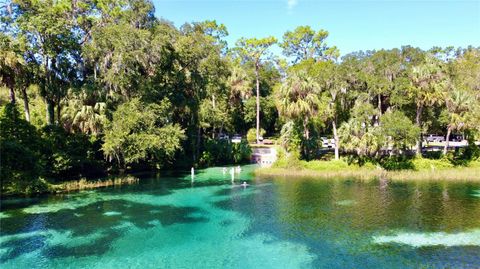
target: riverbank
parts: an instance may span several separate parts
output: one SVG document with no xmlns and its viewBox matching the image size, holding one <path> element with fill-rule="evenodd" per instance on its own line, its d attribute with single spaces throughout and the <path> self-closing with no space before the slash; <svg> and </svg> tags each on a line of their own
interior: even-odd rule
<svg viewBox="0 0 480 269">
<path fill-rule="evenodd" d="M 47 183 L 49 192 L 57 193 L 62 192 L 66 192 L 75 191 L 98 188 L 115 186 L 136 184 L 140 181 L 138 178 L 131 176 L 126 176 L 122 177 L 119 177 L 107 179 L 92 180 L 88 180 L 84 178 L 80 179 L 81 180 L 69 181 L 63 182 L 59 184 L 55 184 Z"/>
<path fill-rule="evenodd" d="M 94 179 L 89 179 L 83 178 L 76 180 L 65 181 L 60 183 L 53 183 L 41 178 L 35 181 L 35 183 L 30 186 L 22 188 L 26 190 L 23 192 L 17 190 L 19 189 L 11 189 L 1 192 L 0 198 L 3 198 L 15 196 L 23 197 L 24 196 L 54 193 L 60 193 L 100 188 L 124 185 L 138 184 L 139 180 L 138 178 L 130 175 L 125 176 L 113 176 L 108 178 Z"/>
<path fill-rule="evenodd" d="M 305 177 L 329 179 L 352 179 L 365 180 L 386 179 L 396 181 L 416 181 L 420 180 L 425 181 L 469 181 L 480 182 L 480 166 L 477 161 L 470 166 L 442 166 L 438 167 L 434 166 L 425 167 L 421 167 L 417 169 L 393 170 L 387 170 L 379 166 L 368 164 L 363 166 L 353 165 L 349 165 L 345 162 L 341 161 L 312 161 L 310 162 L 301 162 L 301 165 L 297 167 L 281 167 L 275 166 L 268 168 L 260 168 L 255 171 L 255 176 L 272 176 L 295 177 Z"/>
</svg>

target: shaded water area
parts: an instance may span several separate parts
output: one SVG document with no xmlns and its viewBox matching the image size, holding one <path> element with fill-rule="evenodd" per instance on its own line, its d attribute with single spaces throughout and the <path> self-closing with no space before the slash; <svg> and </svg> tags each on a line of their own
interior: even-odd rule
<svg viewBox="0 0 480 269">
<path fill-rule="evenodd" d="M 243 167 L 232 186 L 229 173 L 223 174 L 222 168 L 212 168 L 202 171 L 191 181 L 189 172 L 155 176 L 143 176 L 139 184 L 135 185 L 27 199 L 2 200 L 0 218 L 0 268 L 252 268 L 480 268 L 480 183 L 425 183 L 362 182 L 354 180 L 333 180 L 277 178 L 254 178 L 251 173 L 253 166 Z M 251 185 L 245 187 L 238 185 L 244 181 Z"/>
</svg>

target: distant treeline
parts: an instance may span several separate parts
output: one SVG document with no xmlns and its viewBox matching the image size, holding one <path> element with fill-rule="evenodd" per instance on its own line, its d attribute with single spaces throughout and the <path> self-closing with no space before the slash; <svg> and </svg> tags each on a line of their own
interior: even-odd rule
<svg viewBox="0 0 480 269">
<path fill-rule="evenodd" d="M 416 144 L 420 154 L 422 133 L 454 134 L 463 132 L 472 142 L 480 129 L 480 48 L 433 48 L 427 51 L 408 46 L 397 49 L 351 53 L 342 57 L 336 47 L 327 45 L 328 31 L 304 26 L 286 32 L 280 42 L 273 37 L 240 39 L 233 48 L 228 48 L 225 38 L 228 34 L 226 27 L 214 21 L 187 23 L 178 28 L 168 21 L 155 18 L 153 4 L 146 0 L 59 0 L 53 1 L 7 0 L 0 10 L 0 73 L 2 86 L 0 127 L 1 131 L 1 192 L 33 192 L 42 178 L 59 181 L 93 174 L 98 175 L 131 169 L 156 169 L 246 162 L 251 151 L 247 143 L 231 144 L 222 134 L 255 134 L 258 141 L 262 134 L 275 137 L 288 152 L 305 159 L 317 158 L 322 145 L 320 136 L 332 136 L 335 141 L 335 159 L 342 155 L 358 159 L 380 157 L 380 152 L 387 147 L 391 155 L 399 155 Z M 457 159 L 475 158 L 475 150 L 471 148 L 455 155 Z M 283 51 L 283 57 L 271 53 L 269 49 L 277 44 Z"/>
</svg>

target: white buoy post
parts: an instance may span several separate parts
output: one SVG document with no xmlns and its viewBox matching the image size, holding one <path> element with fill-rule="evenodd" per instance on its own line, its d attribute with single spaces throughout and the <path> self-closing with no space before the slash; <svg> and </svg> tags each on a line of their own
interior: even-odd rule
<svg viewBox="0 0 480 269">
<path fill-rule="evenodd" d="M 192 167 L 191 170 L 191 180 L 194 181 L 194 167 Z"/>
</svg>

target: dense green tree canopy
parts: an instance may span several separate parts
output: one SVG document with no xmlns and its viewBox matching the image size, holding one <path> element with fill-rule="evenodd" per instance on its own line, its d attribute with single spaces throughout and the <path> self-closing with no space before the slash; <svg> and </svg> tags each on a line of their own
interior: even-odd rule
<svg viewBox="0 0 480 269">
<path fill-rule="evenodd" d="M 280 47 L 283 49 L 283 53 L 288 57 L 293 57 L 295 62 L 308 59 L 315 59 L 319 60 L 334 59 L 338 57 L 339 53 L 337 47 L 328 47 L 325 41 L 329 34 L 328 32 L 322 29 L 318 31 L 313 30 L 310 26 L 300 26 L 292 31 L 287 31 L 283 36 L 283 42 L 280 43 Z"/>
<path fill-rule="evenodd" d="M 124 168 L 129 164 L 145 160 L 149 157 L 159 161 L 163 157 L 172 157 L 178 148 L 180 148 L 181 142 L 184 138 L 184 131 L 176 124 L 169 123 L 171 115 L 170 111 L 171 107 L 170 103 L 166 99 L 159 104 L 149 104 L 145 106 L 141 103 L 139 99 L 132 99 L 130 102 L 120 105 L 113 115 L 112 121 L 106 126 L 105 135 L 105 142 L 102 147 L 106 156 L 112 159 L 116 159 L 121 167 Z"/>
<path fill-rule="evenodd" d="M 234 146 L 227 137 L 236 134 L 245 135 L 253 127 L 257 144 L 262 130 L 289 151 L 303 158 L 329 158 L 329 150 L 325 146 L 333 147 L 335 159 L 345 156 L 378 159 L 394 154 L 422 153 L 422 143 L 426 134 L 449 136 L 464 134 L 469 143 L 470 154 L 480 131 L 480 48 L 435 47 L 427 51 L 411 46 L 380 50 L 354 52 L 341 56 L 336 47 L 327 43 L 328 32 L 315 25 L 287 30 L 278 44 L 283 55 L 273 53 L 278 40 L 274 37 L 242 38 L 230 49 L 225 39 L 228 34 L 226 26 L 213 20 L 186 23 L 179 27 L 154 16 L 154 6 L 151 0 L 7 0 L 0 10 L 0 80 L 2 113 L 1 117 L 2 191 L 20 189 L 27 191 L 29 184 L 37 186 L 41 178 L 59 180 L 87 175 L 92 170 L 101 175 L 121 169 L 154 169 L 173 166 L 186 167 L 248 161 L 250 149 L 246 141 Z M 23 161 L 15 167 L 15 159 Z M 444 152 L 450 149 L 446 142 Z"/>
</svg>

